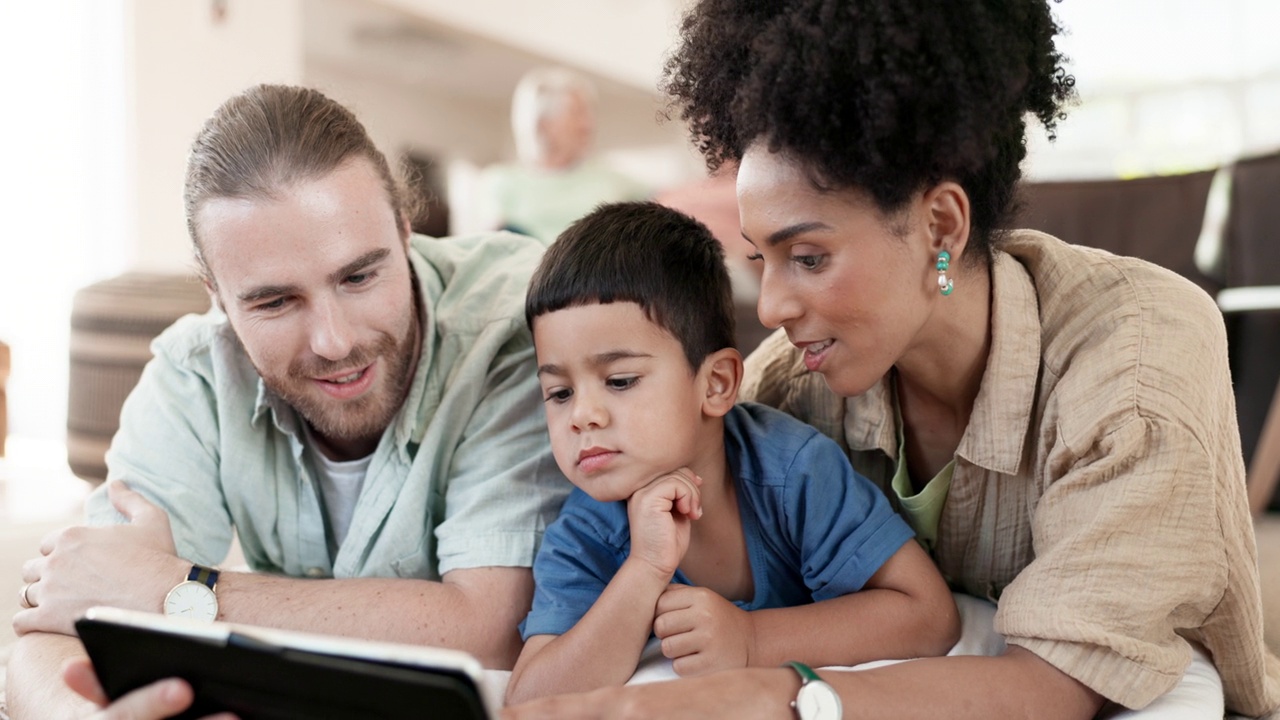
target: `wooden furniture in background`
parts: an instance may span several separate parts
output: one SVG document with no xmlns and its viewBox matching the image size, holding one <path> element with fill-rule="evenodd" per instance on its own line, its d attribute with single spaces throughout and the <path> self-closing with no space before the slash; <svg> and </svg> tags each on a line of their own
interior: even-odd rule
<svg viewBox="0 0 1280 720">
<path fill-rule="evenodd" d="M 70 468 L 77 476 L 96 484 L 106 478 L 105 453 L 118 426 L 121 407 L 140 377 L 143 367 L 151 357 L 150 342 L 161 332 L 181 316 L 190 313 L 202 313 L 209 308 L 209 297 L 201 281 L 193 275 L 181 275 L 131 272 L 81 288 L 74 297 L 71 324 L 67 427 L 67 452 Z"/>
</svg>

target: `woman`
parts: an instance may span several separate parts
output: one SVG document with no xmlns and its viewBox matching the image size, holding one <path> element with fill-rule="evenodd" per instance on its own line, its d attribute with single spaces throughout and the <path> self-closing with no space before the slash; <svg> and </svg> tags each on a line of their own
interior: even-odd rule
<svg viewBox="0 0 1280 720">
<path fill-rule="evenodd" d="M 744 394 L 792 413 L 842 442 L 857 468 L 880 485 L 911 522 L 954 589 L 998 601 L 995 629 L 1010 645 L 1002 656 L 925 659 L 862 672 L 820 674 L 842 697 L 845 718 L 1091 718 L 1108 702 L 1141 709 L 1179 683 L 1194 653 L 1214 658 L 1229 711 L 1258 716 L 1280 705 L 1280 664 L 1263 646 L 1255 555 L 1221 319 L 1211 300 L 1185 280 L 1149 264 L 1059 242 L 1041 233 L 1004 230 L 1024 154 L 1025 117 L 1031 113 L 1052 132 L 1074 83 L 1051 41 L 1058 28 L 1042 0 L 904 0 L 757 2 L 703 0 L 685 18 L 682 45 L 668 65 L 667 88 L 711 165 L 740 160 L 737 189 L 743 229 L 763 267 L 759 314 L 765 325 L 783 328 L 749 358 Z M 636 686 L 516 708 L 511 717 L 835 717 L 839 710 L 787 707 L 803 681 L 792 669 L 735 671 L 659 686 Z"/>
</svg>

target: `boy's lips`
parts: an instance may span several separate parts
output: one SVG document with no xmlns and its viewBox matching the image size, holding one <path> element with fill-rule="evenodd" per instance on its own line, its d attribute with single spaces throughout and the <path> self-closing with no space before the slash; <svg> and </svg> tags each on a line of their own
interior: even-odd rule
<svg viewBox="0 0 1280 720">
<path fill-rule="evenodd" d="M 602 469 L 610 463 L 619 452 L 599 447 L 591 447 L 580 452 L 577 459 L 577 463 L 579 470 L 585 473 L 592 473 Z"/>
</svg>

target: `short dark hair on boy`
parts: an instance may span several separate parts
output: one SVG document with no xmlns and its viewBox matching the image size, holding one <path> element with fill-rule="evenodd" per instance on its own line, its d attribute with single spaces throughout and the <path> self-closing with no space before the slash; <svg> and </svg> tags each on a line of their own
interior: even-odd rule
<svg viewBox="0 0 1280 720">
<path fill-rule="evenodd" d="M 709 354 L 734 345 L 735 333 L 732 291 L 722 247 L 704 224 L 680 212 L 652 202 L 626 202 L 601 205 L 563 231 L 546 252 L 532 279 L 526 299 L 526 319 L 531 329 L 535 317 L 561 309 L 595 303 L 636 302 L 648 318 L 678 339 L 691 366 L 695 371 Z"/>
</svg>

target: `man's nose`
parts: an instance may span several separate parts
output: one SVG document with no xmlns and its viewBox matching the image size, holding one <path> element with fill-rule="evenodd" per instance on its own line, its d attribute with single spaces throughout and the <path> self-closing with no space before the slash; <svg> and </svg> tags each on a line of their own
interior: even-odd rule
<svg viewBox="0 0 1280 720">
<path fill-rule="evenodd" d="M 349 355 L 354 345 L 355 332 L 340 304 L 335 301 L 324 301 L 315 303 L 310 334 L 311 350 L 318 356 L 334 361 L 342 360 Z"/>
</svg>

